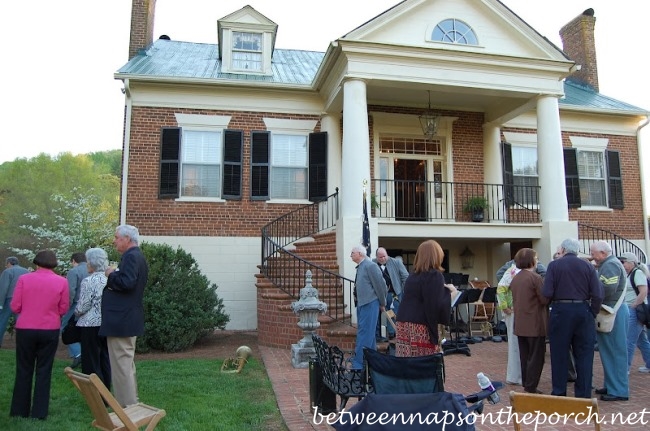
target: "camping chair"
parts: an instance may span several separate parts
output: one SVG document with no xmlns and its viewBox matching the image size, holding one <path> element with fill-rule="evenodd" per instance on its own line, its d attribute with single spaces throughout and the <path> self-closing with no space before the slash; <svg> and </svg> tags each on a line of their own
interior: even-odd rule
<svg viewBox="0 0 650 431">
<path fill-rule="evenodd" d="M 444 392 L 445 371 L 443 354 L 439 353 L 432 355 L 416 357 L 396 357 L 383 354 L 368 348 L 364 348 L 365 377 L 366 393 L 398 395 L 403 394 L 427 394 Z M 473 403 L 469 407 L 465 406 L 469 412 L 475 412 L 480 415 L 483 410 L 483 400 L 502 387 L 501 383 L 493 382 L 496 391 L 483 391 L 462 397 L 466 403 Z"/>
<path fill-rule="evenodd" d="M 579 421 L 582 423 L 593 423 L 595 431 L 600 431 L 600 425 L 598 421 L 598 405 L 596 397 L 589 399 L 527 393 L 519 393 L 511 391 L 509 395 L 512 412 L 516 416 L 513 422 L 515 431 L 521 431 L 521 424 L 519 420 L 519 416 L 530 412 L 534 416 L 541 413 L 548 415 L 556 414 L 561 416 L 568 415 L 568 420 Z"/>
<path fill-rule="evenodd" d="M 66 375 L 83 395 L 94 417 L 92 426 L 104 431 L 137 431 L 143 426 L 147 426 L 145 431 L 150 431 L 155 429 L 158 423 L 166 414 L 165 410 L 139 403 L 123 408 L 95 373 L 88 375 L 73 370 L 67 366 L 64 371 Z M 114 411 L 109 413 L 108 407 Z"/>
</svg>

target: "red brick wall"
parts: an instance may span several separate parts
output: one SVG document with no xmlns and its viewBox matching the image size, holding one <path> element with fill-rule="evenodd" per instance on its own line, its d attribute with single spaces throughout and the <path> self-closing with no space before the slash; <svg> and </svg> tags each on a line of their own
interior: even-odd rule
<svg viewBox="0 0 650 431">
<path fill-rule="evenodd" d="M 611 231 L 625 238 L 636 239 L 644 237 L 644 223 L 640 184 L 639 155 L 635 137 L 614 135 L 571 132 L 562 132 L 563 147 L 571 147 L 570 136 L 578 136 L 596 138 L 603 138 L 608 140 L 608 150 L 619 151 L 622 175 L 624 203 L 624 209 L 620 210 L 598 211 L 589 211 L 578 209 L 569 209 L 569 219 L 595 227 Z M 510 128 L 502 130 L 521 133 L 531 133 L 530 129 L 520 129 Z"/>
<path fill-rule="evenodd" d="M 133 120 L 131 125 L 127 209 L 127 223 L 138 226 L 142 235 L 205 236 L 259 236 L 261 227 L 270 221 L 302 205 L 278 204 L 250 200 L 250 131 L 255 130 L 265 130 L 263 117 L 319 120 L 317 116 L 301 115 L 283 115 L 268 113 L 262 113 L 140 107 L 134 107 L 132 111 Z M 177 127 L 174 113 L 213 115 L 232 115 L 228 128 L 244 130 L 243 169 L 242 200 L 229 200 L 223 203 L 205 202 L 183 202 L 172 199 L 159 199 L 160 127 Z"/>
<path fill-rule="evenodd" d="M 133 121 L 131 127 L 127 214 L 127 222 L 139 226 L 143 235 L 210 236 L 259 236 L 261 227 L 270 221 L 300 206 L 288 204 L 269 204 L 263 201 L 250 201 L 250 130 L 266 130 L 262 117 L 319 120 L 317 116 L 268 113 L 135 107 L 132 111 Z M 171 199 L 158 199 L 158 178 L 160 150 L 160 127 L 177 127 L 174 113 L 214 115 L 232 115 L 228 128 L 244 130 L 243 173 L 243 195 L 241 200 L 231 200 L 223 203 L 203 202 L 182 202 Z M 644 236 L 637 146 L 635 137 L 564 132 L 563 145 L 571 146 L 569 136 L 585 136 L 609 139 L 609 149 L 620 151 L 625 203 L 624 210 L 598 211 L 569 210 L 570 219 L 612 231 L 626 238 L 640 238 Z M 460 182 L 483 182 L 484 175 L 483 154 L 483 114 L 475 112 L 440 111 L 439 114 L 459 117 L 453 124 L 453 148 L 454 180 Z M 420 109 L 370 106 L 368 111 L 376 111 L 419 115 Z M 515 132 L 531 133 L 529 129 L 512 129 L 506 129 Z M 371 137 L 374 125 L 371 117 L 369 121 Z"/>
</svg>

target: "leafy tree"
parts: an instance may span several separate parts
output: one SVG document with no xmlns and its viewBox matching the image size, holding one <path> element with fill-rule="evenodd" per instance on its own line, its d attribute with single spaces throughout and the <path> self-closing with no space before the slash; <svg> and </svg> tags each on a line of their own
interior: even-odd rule
<svg viewBox="0 0 650 431">
<path fill-rule="evenodd" d="M 69 261 L 71 254 L 78 251 L 84 251 L 92 247 L 110 247 L 115 226 L 117 225 L 117 215 L 113 208 L 114 202 L 110 202 L 95 192 L 93 188 L 85 189 L 74 187 L 68 197 L 58 194 L 52 196 L 50 200 L 51 211 L 49 221 L 41 222 L 42 217 L 37 214 L 26 214 L 27 218 L 33 223 L 20 226 L 24 230 L 28 231 L 35 240 L 35 248 L 25 249 L 14 247 L 9 249 L 32 261 L 36 251 L 45 248 L 50 248 L 54 250 L 59 261 L 65 267 Z"/>
<path fill-rule="evenodd" d="M 9 249 L 29 250 L 33 253 L 46 244 L 34 235 L 34 231 L 20 227 L 22 226 L 43 227 L 50 230 L 58 230 L 58 225 L 74 217 L 71 212 L 72 208 L 65 209 L 62 202 L 76 200 L 80 194 L 96 194 L 95 207 L 82 206 L 82 210 L 89 213 L 97 211 L 110 213 L 113 224 L 106 234 L 111 235 L 119 218 L 119 198 L 120 182 L 119 177 L 113 174 L 107 163 L 96 165 L 92 157 L 84 155 L 73 156 L 69 153 L 62 153 L 55 157 L 43 154 L 31 159 L 20 159 L 0 165 L 0 188 L 7 191 L 3 196 L 2 209 L 4 224 L 0 223 L 0 260 L 13 253 Z M 118 152 L 106 159 L 119 159 Z M 54 201 L 53 196 L 61 196 L 59 201 Z M 24 265 L 30 261 L 21 258 Z M 58 246 L 54 240 L 51 246 Z M 90 241 L 99 244 L 101 241 Z M 67 254 L 65 261 L 70 258 Z"/>
<path fill-rule="evenodd" d="M 121 174 L 122 164 L 122 150 L 112 150 L 110 151 L 106 151 L 90 153 L 88 156 L 93 163 L 97 172 L 114 175 L 115 177 L 119 178 Z"/>
<path fill-rule="evenodd" d="M 209 281 L 200 271 L 197 263 L 191 255 L 180 248 L 175 250 L 169 245 L 144 242 L 141 247 L 149 266 L 149 277 L 144 296 L 145 322 L 145 334 L 137 339 L 137 350 L 141 352 L 153 349 L 171 352 L 184 350 L 192 346 L 198 340 L 217 329 L 224 329 L 230 318 L 225 312 L 222 299 L 217 296 L 217 286 Z"/>
</svg>

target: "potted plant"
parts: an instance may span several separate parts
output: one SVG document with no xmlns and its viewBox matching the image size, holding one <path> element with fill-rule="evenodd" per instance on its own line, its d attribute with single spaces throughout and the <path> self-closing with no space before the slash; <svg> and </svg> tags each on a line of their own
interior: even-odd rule
<svg viewBox="0 0 650 431">
<path fill-rule="evenodd" d="M 472 196 L 467 199 L 463 208 L 464 212 L 468 213 L 472 215 L 472 221 L 477 222 L 481 222 L 484 218 L 484 210 L 489 208 L 489 203 L 487 199 L 483 196 Z"/>
</svg>

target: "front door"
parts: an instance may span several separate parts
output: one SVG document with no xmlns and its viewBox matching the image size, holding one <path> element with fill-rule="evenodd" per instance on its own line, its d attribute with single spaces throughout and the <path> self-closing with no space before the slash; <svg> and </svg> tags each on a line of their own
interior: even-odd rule
<svg viewBox="0 0 650 431">
<path fill-rule="evenodd" d="M 404 220 L 421 221 L 427 219 L 427 164 L 426 160 L 408 159 L 394 158 L 394 165 L 395 210 L 396 220 Z"/>
</svg>

